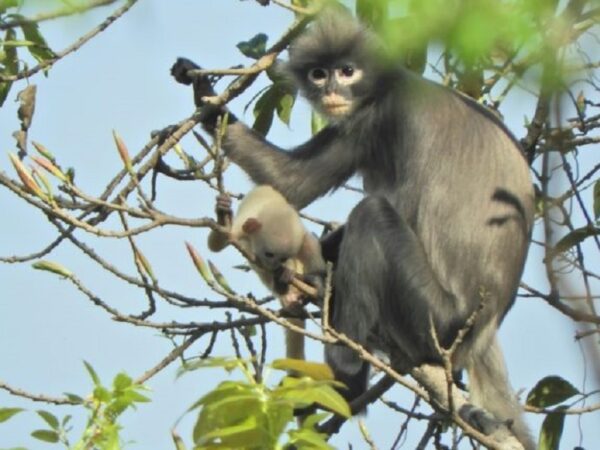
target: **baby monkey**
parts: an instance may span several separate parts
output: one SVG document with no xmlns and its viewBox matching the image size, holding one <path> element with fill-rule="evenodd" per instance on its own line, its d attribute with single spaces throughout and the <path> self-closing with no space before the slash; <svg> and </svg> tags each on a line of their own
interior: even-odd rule
<svg viewBox="0 0 600 450">
<path fill-rule="evenodd" d="M 208 238 L 208 248 L 214 252 L 219 252 L 232 241 L 236 241 L 246 251 L 253 255 L 255 260 L 250 264 L 266 287 L 278 297 L 283 308 L 291 312 L 301 310 L 306 294 L 299 289 L 306 282 L 315 287 L 314 292 L 318 298 L 322 292 L 325 267 L 318 239 L 303 226 L 298 213 L 278 191 L 267 185 L 261 185 L 250 191 L 242 200 L 235 216 L 233 216 L 230 197 L 221 193 L 217 198 L 216 210 L 218 224 L 229 228 L 228 234 L 212 230 Z M 286 354 L 287 358 L 304 359 L 304 336 L 286 328 Z M 303 328 L 306 322 L 302 319 L 289 319 L 291 323 Z"/>
</svg>

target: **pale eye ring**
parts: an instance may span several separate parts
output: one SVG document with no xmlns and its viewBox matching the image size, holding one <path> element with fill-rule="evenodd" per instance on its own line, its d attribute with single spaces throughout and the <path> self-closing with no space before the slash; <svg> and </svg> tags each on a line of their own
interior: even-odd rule
<svg viewBox="0 0 600 450">
<path fill-rule="evenodd" d="M 351 85 L 355 83 L 361 79 L 363 74 L 361 69 L 354 66 L 350 64 L 346 64 L 335 69 L 335 77 L 339 84 L 344 86 Z"/>
<path fill-rule="evenodd" d="M 328 76 L 328 72 L 327 69 L 318 67 L 317 68 L 313 68 L 309 70 L 308 75 L 308 79 L 313 83 L 317 85 L 321 85 L 324 84 Z"/>
</svg>

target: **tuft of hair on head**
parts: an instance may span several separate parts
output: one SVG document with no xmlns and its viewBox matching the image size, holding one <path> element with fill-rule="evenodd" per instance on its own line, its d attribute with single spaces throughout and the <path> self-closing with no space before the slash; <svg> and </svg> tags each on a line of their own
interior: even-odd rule
<svg viewBox="0 0 600 450">
<path fill-rule="evenodd" d="M 372 32 L 353 17 L 347 9 L 339 5 L 331 4 L 323 9 L 317 17 L 301 35 L 289 47 L 289 61 L 286 66 L 286 71 L 293 77 L 297 79 L 302 78 L 304 72 L 308 67 L 319 66 L 325 66 L 332 61 L 350 57 L 354 60 L 372 60 L 378 47 L 377 40 Z"/>
</svg>

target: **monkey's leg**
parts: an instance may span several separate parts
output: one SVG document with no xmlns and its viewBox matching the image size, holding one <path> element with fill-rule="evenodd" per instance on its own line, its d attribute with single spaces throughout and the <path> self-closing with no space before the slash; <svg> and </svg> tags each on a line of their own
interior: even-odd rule
<svg viewBox="0 0 600 450">
<path fill-rule="evenodd" d="M 304 335 L 301 334 L 286 328 L 285 330 L 286 348 L 286 357 L 288 358 L 304 360 L 305 358 L 305 348 Z M 288 320 L 293 324 L 305 330 L 305 320 L 296 318 L 289 318 Z"/>
<path fill-rule="evenodd" d="M 441 286 L 429 263 L 421 243 L 409 225 L 384 197 L 367 197 L 358 204 L 350 214 L 341 243 L 337 268 L 334 276 L 335 298 L 331 323 L 334 328 L 367 348 L 374 338 L 384 349 L 389 345 L 402 356 L 401 371 L 424 361 L 439 360 L 430 331 L 430 319 L 443 346 L 451 342 L 466 319 L 465 314 L 458 311 L 456 299 Z M 351 399 L 365 391 L 368 371 L 367 366 L 353 350 L 340 345 L 331 345 L 326 347 L 326 357 L 339 380 L 347 384 L 351 390 L 346 397 Z"/>
</svg>

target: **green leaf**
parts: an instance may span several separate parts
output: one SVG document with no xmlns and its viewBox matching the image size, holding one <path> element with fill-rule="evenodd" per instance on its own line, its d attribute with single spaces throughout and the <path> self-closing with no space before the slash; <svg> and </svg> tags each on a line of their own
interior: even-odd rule
<svg viewBox="0 0 600 450">
<path fill-rule="evenodd" d="M 7 97 L 11 87 L 12 87 L 12 82 L 0 82 L 0 107 L 2 107 Z"/>
<path fill-rule="evenodd" d="M 297 359 L 286 358 L 274 360 L 271 365 L 274 369 L 290 371 L 293 371 L 302 375 L 308 376 L 314 380 L 334 380 L 335 378 L 331 368 L 327 364 L 311 362 Z"/>
<path fill-rule="evenodd" d="M 255 325 L 248 325 L 250 326 L 245 326 L 240 328 L 239 330 L 242 335 L 247 338 L 255 337 L 257 334 L 257 329 Z"/>
<path fill-rule="evenodd" d="M 61 427 L 60 426 L 58 418 L 49 412 L 42 410 L 38 410 L 37 413 L 53 430 L 57 430 Z"/>
<path fill-rule="evenodd" d="M 96 386 L 93 391 L 93 395 L 96 400 L 106 403 L 110 401 L 112 397 L 112 394 L 107 389 L 102 386 Z"/>
<path fill-rule="evenodd" d="M 263 135 L 267 134 L 272 124 L 275 112 L 281 121 L 289 126 L 291 111 L 295 102 L 296 96 L 291 87 L 284 82 L 272 84 L 269 88 L 265 90 L 256 103 L 253 110 L 255 121 L 253 125 L 254 130 Z"/>
<path fill-rule="evenodd" d="M 71 421 L 72 417 L 71 415 L 68 415 L 64 416 L 61 422 L 61 425 L 64 429 L 70 421 Z"/>
<path fill-rule="evenodd" d="M 84 365 L 89 374 L 92 379 L 95 386 L 100 386 L 101 384 L 100 379 L 95 371 L 91 365 L 87 361 L 83 361 Z"/>
<path fill-rule="evenodd" d="M 175 445 L 176 450 L 187 450 L 187 449 L 183 440 L 175 430 L 172 430 L 171 433 L 173 441 Z"/>
<path fill-rule="evenodd" d="M 209 260 L 208 265 L 212 275 L 215 280 L 224 290 L 230 294 L 235 294 L 235 292 L 230 286 L 226 279 L 220 270 Z"/>
<path fill-rule="evenodd" d="M 5 73 L 11 75 L 15 75 L 18 71 L 18 63 L 17 52 L 16 48 L 8 46 L 4 48 L 6 55 L 3 64 L 5 68 Z M 15 29 L 8 29 L 5 34 L 4 41 L 2 43 L 3 47 L 8 42 L 16 40 L 17 35 Z"/>
<path fill-rule="evenodd" d="M 236 46 L 240 51 L 244 55 L 250 58 L 254 59 L 258 59 L 264 55 L 266 51 L 266 44 L 268 39 L 267 35 L 263 33 L 259 33 L 248 41 L 239 42 Z"/>
<path fill-rule="evenodd" d="M 542 425 L 539 439 L 538 450 L 559 450 L 564 424 L 565 415 L 557 409 L 557 412 L 553 412 L 547 415 Z"/>
<path fill-rule="evenodd" d="M 266 429 L 267 418 L 264 413 L 266 409 L 266 392 L 261 385 L 250 384 L 242 382 L 224 381 L 218 385 L 215 389 L 204 396 L 193 405 L 190 410 L 202 405 L 193 432 L 194 442 L 198 443 L 209 433 L 214 430 L 232 427 L 240 424 L 249 416 L 260 417 L 262 428 Z"/>
<path fill-rule="evenodd" d="M 257 416 L 262 415 L 261 408 L 261 403 L 257 398 L 241 397 L 233 397 L 235 398 L 225 400 L 214 407 L 212 405 L 205 407 L 201 410 L 194 428 L 193 433 L 194 443 L 202 442 L 208 434 L 214 430 L 227 428 L 236 426 L 243 422 L 248 417 L 254 417 L 257 421 Z"/>
<path fill-rule="evenodd" d="M 312 414 L 304 418 L 303 419 L 302 424 L 302 428 L 314 429 L 318 423 L 322 421 L 326 418 L 330 416 L 331 414 L 327 412 L 321 412 L 323 413 L 318 413 Z"/>
<path fill-rule="evenodd" d="M 323 385 L 308 391 L 308 396 L 312 398 L 314 403 L 318 404 L 344 417 L 349 418 L 351 415 L 350 407 L 345 399 L 330 385 Z"/>
<path fill-rule="evenodd" d="M 572 384 L 558 376 L 548 376 L 539 381 L 533 389 L 528 393 L 526 404 L 535 407 L 544 408 L 561 403 L 570 398 L 580 393 Z"/>
<path fill-rule="evenodd" d="M 277 114 L 280 120 L 287 125 L 289 125 L 291 113 L 293 106 L 295 102 L 295 96 L 289 93 L 284 93 L 280 98 L 277 104 L 276 103 L 276 108 Z"/>
<path fill-rule="evenodd" d="M 21 408 L 0 408 L 0 423 L 1 423 L 5 422 L 11 418 L 15 415 L 25 410 Z"/>
<path fill-rule="evenodd" d="M 255 104 L 253 111 L 255 119 L 252 129 L 264 136 L 266 136 L 271 127 L 273 121 L 275 109 L 276 109 L 278 101 L 278 95 L 277 90 L 273 85 L 265 91 Z"/>
<path fill-rule="evenodd" d="M 32 431 L 31 436 L 39 440 L 50 443 L 55 443 L 59 442 L 59 435 L 56 431 L 50 430 L 37 430 L 33 432 Z"/>
<path fill-rule="evenodd" d="M 600 228 L 595 227 L 591 226 L 588 226 L 580 228 L 574 230 L 558 241 L 553 250 L 553 251 L 557 253 L 562 253 L 577 245 L 589 237 L 596 236 L 600 235 Z"/>
<path fill-rule="evenodd" d="M 35 45 L 32 41 L 21 39 L 15 39 L 11 40 L 7 40 L 2 42 L 2 44 L 5 48 L 14 47 L 30 47 Z"/>
<path fill-rule="evenodd" d="M 64 393 L 64 394 L 70 401 L 78 403 L 84 403 L 85 401 L 82 397 L 72 393 Z"/>
<path fill-rule="evenodd" d="M 131 378 L 127 374 L 123 373 L 118 373 L 115 377 L 113 381 L 113 388 L 116 390 L 124 390 L 132 386 L 133 382 Z"/>
<path fill-rule="evenodd" d="M 312 450 L 329 449 L 333 450 L 334 448 L 327 443 L 327 434 L 323 433 L 319 433 L 313 430 L 305 429 L 293 430 L 289 432 L 290 438 L 289 444 L 293 444 L 295 449 L 302 450 Z"/>
<path fill-rule="evenodd" d="M 356 0 L 356 15 L 364 22 L 370 25 L 376 29 L 387 19 L 389 6 L 389 0 Z"/>
<path fill-rule="evenodd" d="M 194 247 L 188 242 L 185 242 L 186 248 L 197 270 L 205 282 L 209 285 L 212 281 L 208 269 L 204 260 Z"/>
<path fill-rule="evenodd" d="M 311 114 L 311 131 L 313 135 L 317 134 L 319 131 L 327 126 L 327 119 L 322 115 L 317 112 L 313 111 Z"/>
<path fill-rule="evenodd" d="M 332 382 L 328 381 L 314 381 L 307 378 L 299 379 L 292 377 L 285 377 L 282 381 L 281 386 L 273 390 L 273 394 L 279 398 L 287 400 L 296 407 L 302 407 L 315 403 L 322 406 L 347 418 L 351 415 L 350 408 L 347 402 L 332 386 Z"/>
<path fill-rule="evenodd" d="M 268 434 L 268 438 L 270 442 L 269 448 L 275 448 L 275 443 L 277 442 L 289 423 L 294 421 L 294 410 L 292 406 L 286 403 L 283 403 L 279 401 L 273 401 L 270 397 L 265 406 L 264 411 L 266 418 Z"/>
<path fill-rule="evenodd" d="M 149 397 L 143 395 L 133 388 L 129 388 L 119 397 L 124 400 L 130 404 L 137 403 L 146 403 L 151 401 Z"/>
<path fill-rule="evenodd" d="M 215 389 L 206 394 L 193 404 L 188 410 L 189 411 L 203 405 L 209 405 L 220 401 L 226 398 L 246 394 L 252 389 L 248 384 L 236 381 L 224 381 L 218 385 Z"/>
<path fill-rule="evenodd" d="M 213 430 L 200 437 L 195 443 L 201 446 L 212 443 L 217 439 L 221 446 L 236 448 L 247 448 L 249 443 L 258 448 L 271 448 L 266 445 L 263 431 L 259 428 L 256 416 L 251 415 L 238 424 Z"/>
<path fill-rule="evenodd" d="M 49 48 L 45 39 L 40 32 L 38 24 L 33 22 L 26 22 L 21 25 L 21 28 L 26 39 L 34 43 L 34 45 L 27 47 L 31 55 L 39 62 L 44 62 L 55 57 L 55 53 Z"/>
<path fill-rule="evenodd" d="M 32 264 L 32 267 L 38 270 L 47 271 L 67 278 L 72 277 L 73 273 L 60 264 L 58 263 L 46 260 L 42 260 Z"/>
<path fill-rule="evenodd" d="M 600 180 L 599 180 L 595 182 L 593 190 L 593 202 L 594 216 L 597 221 L 600 217 Z"/>
<path fill-rule="evenodd" d="M 236 358 L 224 357 L 210 357 L 212 358 L 199 359 L 192 362 L 186 362 L 178 371 L 177 376 L 181 376 L 185 373 L 193 371 L 199 369 L 221 367 L 229 372 L 239 367 L 243 364 L 243 361 Z"/>
<path fill-rule="evenodd" d="M 15 47 L 9 47 L 3 46 L 4 52 L 4 57 L 2 63 L 4 68 L 0 73 L 7 75 L 16 75 L 19 69 L 19 65 L 17 51 Z M 2 82 L 0 85 L 0 106 L 3 105 L 13 84 L 12 82 Z M 4 42 L 16 39 L 16 32 L 12 29 L 8 29 L 5 34 Z"/>
<path fill-rule="evenodd" d="M 19 0 L 0 0 L 0 13 L 4 13 L 7 9 L 19 6 Z"/>
</svg>

